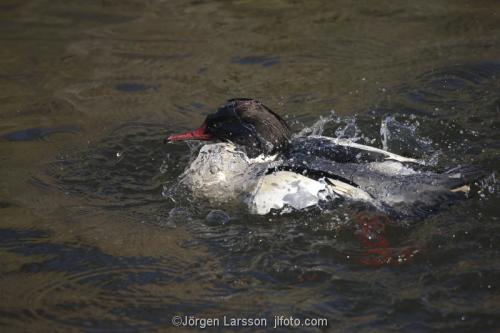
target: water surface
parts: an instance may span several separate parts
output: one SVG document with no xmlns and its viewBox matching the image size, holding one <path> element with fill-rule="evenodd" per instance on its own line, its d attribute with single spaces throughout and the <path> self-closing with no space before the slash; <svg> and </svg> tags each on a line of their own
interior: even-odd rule
<svg viewBox="0 0 500 333">
<path fill-rule="evenodd" d="M 338 1 L 91 1 L 7 0 L 0 3 L 0 219 L 0 325 L 5 331 L 96 332 L 176 331 L 170 322 L 173 315 L 252 317 L 283 315 L 304 318 L 328 318 L 329 326 L 308 331 L 358 332 L 495 331 L 500 327 L 499 200 L 495 175 L 499 172 L 500 58 L 500 5 L 495 1 L 378 1 L 366 2 Z M 429 161 L 437 171 L 463 164 L 475 164 L 487 171 L 487 179 L 474 185 L 469 199 L 442 205 L 435 213 L 409 221 L 388 221 L 385 232 L 390 245 L 382 254 L 358 239 L 362 219 L 383 219 L 379 213 L 357 205 L 343 204 L 333 209 L 288 215 L 253 216 L 237 205 L 213 207 L 175 189 L 176 180 L 192 158 L 193 148 L 183 144 L 161 145 L 165 135 L 195 127 L 222 102 L 232 97 L 257 97 L 287 119 L 295 132 L 322 129 L 324 135 L 353 137 L 365 143 Z"/>
</svg>

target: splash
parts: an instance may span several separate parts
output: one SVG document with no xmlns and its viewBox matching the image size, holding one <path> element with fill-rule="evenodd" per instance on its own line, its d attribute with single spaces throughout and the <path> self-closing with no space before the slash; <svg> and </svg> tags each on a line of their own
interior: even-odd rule
<svg viewBox="0 0 500 333">
<path fill-rule="evenodd" d="M 336 129 L 335 134 L 336 137 L 339 138 L 348 139 L 354 142 L 358 141 L 362 138 L 362 134 L 361 130 L 357 124 L 356 119 L 353 115 L 353 117 L 349 117 L 341 120 L 337 122 L 339 123 L 343 122 L 346 124 Z"/>
<path fill-rule="evenodd" d="M 424 159 L 431 161 L 435 165 L 439 156 L 439 152 L 436 152 L 432 146 L 432 141 L 428 138 L 422 137 L 418 134 L 419 122 L 414 116 L 412 117 L 413 122 L 405 121 L 404 123 L 397 120 L 392 115 L 388 115 L 382 119 L 380 127 L 380 135 L 382 146 L 384 150 L 402 154 L 422 154 Z"/>
<path fill-rule="evenodd" d="M 485 198 L 488 194 L 494 194 L 499 192 L 500 187 L 498 183 L 496 178 L 496 174 L 494 172 L 489 175 L 483 179 L 482 179 L 478 182 L 479 188 L 478 193 L 481 198 Z"/>
<path fill-rule="evenodd" d="M 325 116 L 320 116 L 318 120 L 311 125 L 312 126 L 305 127 L 298 133 L 293 136 L 293 138 L 308 136 L 322 136 L 325 130 L 325 128 L 328 124 L 333 123 L 338 125 L 335 131 L 335 137 L 339 138 L 348 139 L 355 142 L 362 138 L 362 132 L 357 123 L 355 116 L 349 117 L 344 118 L 337 115 L 334 110 L 331 110 L 329 115 Z"/>
<path fill-rule="evenodd" d="M 319 120 L 318 120 L 310 126 L 309 127 L 305 127 L 298 133 L 293 136 L 293 138 L 308 136 L 313 135 L 318 135 L 318 136 L 323 134 L 325 126 L 326 125 L 331 122 L 335 122 L 336 124 L 339 120 L 339 117 L 336 115 L 334 110 L 333 109 L 327 117 L 320 116 Z"/>
<path fill-rule="evenodd" d="M 256 184 L 257 178 L 269 168 L 269 161 L 257 159 L 249 159 L 243 151 L 239 150 L 232 143 L 215 143 L 217 144 L 204 145 L 200 150 L 196 157 L 185 171 L 180 177 L 180 183 L 191 189 L 192 194 L 196 197 L 207 199 L 215 203 L 224 203 L 248 194 Z"/>
</svg>

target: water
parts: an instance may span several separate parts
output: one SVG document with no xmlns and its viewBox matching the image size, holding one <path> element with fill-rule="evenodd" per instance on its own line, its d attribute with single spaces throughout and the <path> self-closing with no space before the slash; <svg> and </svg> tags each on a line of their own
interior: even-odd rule
<svg viewBox="0 0 500 333">
<path fill-rule="evenodd" d="M 0 6 L 0 120 L 0 228 L 1 282 L 0 325 L 4 331 L 69 331 L 102 332 L 175 331 L 171 323 L 172 315 L 196 315 L 200 317 L 268 317 L 270 327 L 274 315 L 328 319 L 329 327 L 308 329 L 349 332 L 396 331 L 496 331 L 500 326 L 499 208 L 497 176 L 499 171 L 500 53 L 500 5 L 495 1 L 374 2 L 370 3 L 311 1 L 304 3 L 289 1 L 30 1 L 6 0 Z M 256 97 L 285 117 L 295 132 L 322 131 L 324 135 L 345 137 L 431 162 L 436 171 L 467 163 L 482 166 L 489 176 L 474 187 L 469 199 L 451 204 L 422 219 L 401 224 L 362 206 L 345 204 L 299 214 L 253 216 L 234 205 L 213 206 L 180 190 L 165 195 L 192 159 L 195 148 L 182 144 L 161 145 L 165 135 L 196 127 L 218 105 L 232 97 Z"/>
</svg>

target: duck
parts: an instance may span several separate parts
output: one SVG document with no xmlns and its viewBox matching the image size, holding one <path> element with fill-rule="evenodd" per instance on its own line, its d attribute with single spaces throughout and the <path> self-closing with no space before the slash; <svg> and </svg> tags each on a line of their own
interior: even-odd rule
<svg viewBox="0 0 500 333">
<path fill-rule="evenodd" d="M 190 188 L 194 196 L 216 204 L 221 204 L 236 200 L 243 202 L 252 214 L 265 215 L 271 213 L 283 213 L 306 210 L 339 200 L 364 203 L 389 214 L 403 215 L 428 213 L 444 202 L 466 196 L 470 191 L 470 184 L 483 175 L 477 168 L 469 166 L 459 166 L 440 173 L 430 170 L 422 160 L 399 155 L 379 148 L 361 144 L 346 139 L 315 135 L 305 136 L 293 136 L 290 127 L 284 119 L 261 102 L 250 98 L 236 98 L 226 101 L 213 113 L 208 115 L 200 127 L 192 131 L 168 136 L 164 141 L 169 143 L 191 140 L 210 142 L 201 146 L 197 155 L 180 177 L 183 184 Z"/>
</svg>

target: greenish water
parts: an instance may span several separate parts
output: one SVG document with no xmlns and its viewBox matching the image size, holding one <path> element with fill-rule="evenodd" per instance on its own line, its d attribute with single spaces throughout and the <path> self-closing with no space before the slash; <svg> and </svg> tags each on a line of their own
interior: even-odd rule
<svg viewBox="0 0 500 333">
<path fill-rule="evenodd" d="M 328 327 L 297 327 L 297 331 L 363 332 L 496 331 L 500 328 L 499 199 L 495 174 L 499 173 L 500 57 L 500 4 L 496 1 L 249 1 L 93 1 L 3 0 L 0 5 L 0 327 L 7 332 L 104 332 L 179 331 L 171 323 L 172 316 L 223 317 L 267 317 L 269 325 L 259 330 L 272 330 L 274 315 L 328 319 Z M 474 164 L 488 171 L 488 179 L 474 186 L 470 198 L 443 207 L 429 216 L 404 223 L 393 221 L 386 229 L 391 245 L 384 260 L 367 263 L 366 257 L 373 253 L 357 238 L 360 207 L 347 204 L 327 212 L 255 217 L 234 206 L 212 207 L 178 191 L 168 198 L 177 178 L 189 162 L 192 152 L 186 144 L 161 145 L 165 135 L 195 127 L 220 104 L 232 97 L 256 97 L 288 120 L 296 133 L 333 114 L 333 120 L 325 123 L 324 135 L 361 135 L 360 142 L 382 147 L 381 122 L 388 124 L 392 134 L 388 144 L 391 150 L 431 161 L 439 171 L 461 164 Z M 396 254 L 419 251 L 400 264 Z"/>
</svg>

